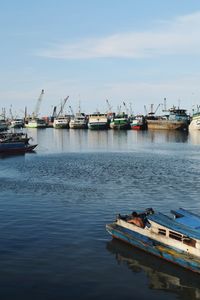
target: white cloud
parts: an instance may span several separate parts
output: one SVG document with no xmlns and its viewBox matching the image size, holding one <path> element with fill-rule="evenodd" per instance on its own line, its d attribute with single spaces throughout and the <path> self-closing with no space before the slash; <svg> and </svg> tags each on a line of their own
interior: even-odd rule
<svg viewBox="0 0 200 300">
<path fill-rule="evenodd" d="M 159 55 L 174 54 L 200 54 L 200 12 L 195 12 L 197 13 L 178 17 L 170 21 L 161 21 L 156 23 L 156 28 L 145 30 L 147 31 L 139 32 L 117 33 L 110 36 L 98 38 L 87 38 L 71 43 L 65 43 L 53 45 L 48 49 L 44 49 L 37 52 L 37 55 L 49 58 L 64 59 L 83 59 L 106 58 L 131 58 L 135 59 L 139 58 L 152 57 Z"/>
</svg>

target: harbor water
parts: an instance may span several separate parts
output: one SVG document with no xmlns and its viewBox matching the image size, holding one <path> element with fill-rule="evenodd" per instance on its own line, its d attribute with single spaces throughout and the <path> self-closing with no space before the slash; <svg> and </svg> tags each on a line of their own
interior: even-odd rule
<svg viewBox="0 0 200 300">
<path fill-rule="evenodd" d="M 195 132 L 145 131 L 138 132 L 129 130 L 125 131 L 59 130 L 50 128 L 46 129 L 29 129 L 27 134 L 33 137 L 33 143 L 38 143 L 35 153 L 0 158 L 0 299 L 30 299 L 81 299 L 116 299 L 200 299 L 200 276 L 191 272 L 112 239 L 105 229 L 105 225 L 114 221 L 118 213 L 129 213 L 136 209 L 152 208 L 168 214 L 171 209 L 182 207 L 200 214 L 200 132 Z"/>
</svg>

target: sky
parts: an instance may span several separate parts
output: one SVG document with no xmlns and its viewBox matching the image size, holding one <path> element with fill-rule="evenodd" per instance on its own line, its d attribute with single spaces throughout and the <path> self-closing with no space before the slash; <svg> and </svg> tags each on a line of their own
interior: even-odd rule
<svg viewBox="0 0 200 300">
<path fill-rule="evenodd" d="M 167 108 L 174 106 L 179 106 L 191 112 L 200 104 L 200 0 L 194 0 L 101 0 L 36 0 L 32 1 L 22 0 L 8 0 L 0 2 L 0 37 L 1 41 L 0 52 L 0 108 L 6 108 L 7 113 L 11 107 L 13 115 L 19 116 L 27 106 L 28 114 L 35 111 L 40 92 L 44 89 L 44 93 L 39 112 L 41 116 L 51 115 L 54 105 L 58 107 L 63 99 L 69 96 L 64 110 L 69 111 L 70 105 L 76 113 L 80 101 L 81 110 L 87 113 L 91 113 L 98 110 L 103 113 L 108 111 L 107 98 L 112 110 L 125 109 L 123 103 L 136 114 L 151 110 L 149 105 L 154 104 L 154 111 L 160 103 L 159 110 L 163 109 L 163 99 L 166 98 Z"/>
</svg>

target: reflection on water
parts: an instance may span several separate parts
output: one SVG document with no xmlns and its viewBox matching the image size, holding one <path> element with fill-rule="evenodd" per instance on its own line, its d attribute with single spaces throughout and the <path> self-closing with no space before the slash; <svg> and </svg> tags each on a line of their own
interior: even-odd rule
<svg viewBox="0 0 200 300">
<path fill-rule="evenodd" d="M 196 130 L 193 130 L 189 131 L 189 139 L 191 144 L 196 145 L 200 145 L 200 131 Z"/>
<path fill-rule="evenodd" d="M 162 290 L 175 293 L 179 296 L 180 299 L 200 299 L 200 280 L 199 275 L 172 264 L 164 261 L 151 255 L 132 247 L 125 244 L 117 240 L 113 239 L 112 241 L 107 243 L 107 247 L 108 251 L 114 254 L 116 259 L 119 264 L 125 265 L 135 273 L 143 272 L 146 277 L 147 277 L 148 281 L 149 288 L 155 290 Z"/>
<path fill-rule="evenodd" d="M 146 138 L 153 143 L 155 142 L 178 143 L 186 143 L 188 140 L 188 132 L 186 131 L 178 131 L 162 130 L 158 131 L 160 130 L 152 131 L 154 130 L 149 130 L 147 133 L 147 134 Z"/>
<path fill-rule="evenodd" d="M 65 129 L 61 130 L 50 128 L 44 129 L 28 129 L 27 131 L 28 135 L 32 137 L 34 143 L 38 143 L 37 152 L 45 153 L 49 152 L 53 153 L 64 152 L 74 152 L 93 151 L 97 152 L 102 151 L 131 151 L 138 147 L 148 144 L 162 144 L 166 143 L 170 144 L 175 143 L 183 143 L 200 144 L 200 132 L 192 133 L 177 131 L 132 131 L 134 130 L 120 131 L 109 130 L 103 131 L 81 130 Z"/>
</svg>

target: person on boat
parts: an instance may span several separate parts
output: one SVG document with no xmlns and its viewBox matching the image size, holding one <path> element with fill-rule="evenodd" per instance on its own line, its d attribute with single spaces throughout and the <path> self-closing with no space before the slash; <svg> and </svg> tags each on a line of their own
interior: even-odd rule
<svg viewBox="0 0 200 300">
<path fill-rule="evenodd" d="M 145 226 L 144 222 L 142 217 L 135 212 L 132 212 L 131 217 L 131 218 L 126 222 L 131 223 L 139 227 L 144 228 Z"/>
</svg>

